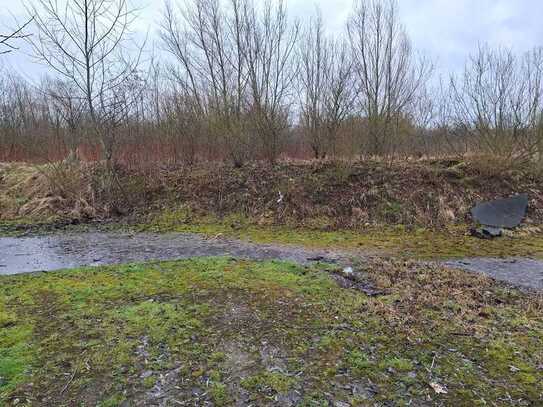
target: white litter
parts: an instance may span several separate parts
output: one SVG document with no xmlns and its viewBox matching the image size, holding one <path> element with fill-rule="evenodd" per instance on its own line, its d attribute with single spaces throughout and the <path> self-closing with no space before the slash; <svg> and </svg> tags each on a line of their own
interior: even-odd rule
<svg viewBox="0 0 543 407">
<path fill-rule="evenodd" d="M 353 268 L 351 267 L 345 267 L 343 270 L 343 274 L 345 274 L 349 275 L 353 274 Z"/>
</svg>

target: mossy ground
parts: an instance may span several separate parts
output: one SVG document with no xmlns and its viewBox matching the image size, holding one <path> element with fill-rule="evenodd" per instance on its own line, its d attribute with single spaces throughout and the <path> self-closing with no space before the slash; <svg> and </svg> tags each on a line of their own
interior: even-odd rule
<svg viewBox="0 0 543 407">
<path fill-rule="evenodd" d="M 459 225 L 436 229 L 399 226 L 372 226 L 359 230 L 324 230 L 320 228 L 311 229 L 288 226 L 259 225 L 247 218 L 237 215 L 232 215 L 221 219 L 211 216 L 204 217 L 195 215 L 186 207 L 174 211 L 169 210 L 150 217 L 144 224 L 138 225 L 136 229 L 159 232 L 188 232 L 203 233 L 211 236 L 222 235 L 229 237 L 248 240 L 258 243 L 284 243 L 316 248 L 333 248 L 368 251 L 409 258 L 430 259 L 471 257 L 475 256 L 492 257 L 525 256 L 539 258 L 543 258 L 543 234 L 539 231 L 523 233 L 522 231 L 505 237 L 493 240 L 482 240 L 468 235 L 468 225 Z"/>
<path fill-rule="evenodd" d="M 543 402 L 543 299 L 501 286 L 483 277 L 409 261 L 375 260 L 363 266 L 369 279 L 388 294 L 376 297 L 338 287 L 324 266 L 303 267 L 281 262 L 252 262 L 221 258 L 204 258 L 192 260 L 93 268 L 0 278 L 0 394 L 4 404 L 74 406 L 152 405 L 158 401 L 194 405 L 289 405 L 318 406 L 340 401 L 354 405 L 537 405 Z"/>
</svg>

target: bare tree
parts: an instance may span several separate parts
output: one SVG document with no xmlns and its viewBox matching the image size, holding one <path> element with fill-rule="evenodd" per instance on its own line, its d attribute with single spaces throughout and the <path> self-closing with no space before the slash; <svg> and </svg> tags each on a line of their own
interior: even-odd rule
<svg viewBox="0 0 543 407">
<path fill-rule="evenodd" d="M 15 75 L 7 75 L 2 78 L 0 85 L 0 138 L 3 146 L 2 151 L 4 158 L 12 155 L 17 156 L 17 150 L 24 144 L 31 146 L 36 141 L 31 138 L 33 128 L 36 122 L 37 113 L 35 100 L 29 86 L 19 77 Z"/>
<path fill-rule="evenodd" d="M 176 14 L 170 2 L 166 4 L 160 36 L 167 51 L 174 55 L 178 63 L 174 68 L 173 75 L 180 87 L 179 91 L 186 92 L 179 100 L 190 100 L 192 105 L 191 110 L 196 109 L 209 120 L 209 128 L 225 146 L 234 164 L 240 165 L 248 158 L 249 146 L 249 136 L 245 117 L 248 69 L 243 40 L 247 31 L 246 20 L 248 5 L 244 0 L 230 0 L 228 9 L 222 6 L 220 0 L 193 0 L 185 3 Z"/>
<path fill-rule="evenodd" d="M 424 82 L 428 79 L 432 67 L 425 58 L 415 58 L 409 38 L 399 21 L 397 4 L 395 0 L 359 0 L 347 25 L 357 80 L 358 98 L 361 112 L 368 119 L 369 153 L 378 155 L 390 153 L 393 143 L 393 137 L 405 112 Z"/>
<path fill-rule="evenodd" d="M 77 160 L 78 158 L 76 151 L 81 140 L 79 136 L 85 125 L 85 99 L 81 97 L 77 97 L 78 91 L 73 82 L 46 77 L 40 90 L 48 100 L 48 103 L 54 112 L 60 126 L 64 129 L 63 143 L 66 147 L 69 153 L 69 160 Z"/>
<path fill-rule="evenodd" d="M 286 9 L 283 1 L 277 1 L 275 7 L 269 2 L 265 3 L 262 10 L 259 14 L 254 6 L 250 7 L 247 22 L 247 34 L 244 48 L 248 66 L 248 74 L 250 93 L 249 112 L 254 126 L 254 130 L 261 140 L 262 149 L 267 160 L 272 163 L 277 159 L 281 151 L 282 143 L 289 125 L 291 106 L 294 101 L 294 90 L 297 73 L 297 65 L 295 59 L 295 49 L 299 32 L 299 23 L 289 24 Z"/>
<path fill-rule="evenodd" d="M 541 121 L 543 109 L 543 49 L 535 49 L 520 58 L 510 50 L 504 48 L 492 49 L 487 46 L 480 46 L 478 52 L 470 58 L 461 77 L 451 77 L 451 87 L 452 121 L 456 136 L 468 136 L 472 151 L 497 158 L 502 162 L 501 167 L 507 168 L 514 164 L 523 164 L 529 162 L 540 151 L 542 142 Z"/>
<path fill-rule="evenodd" d="M 324 32 L 324 28 L 320 11 L 317 11 L 317 17 L 310 20 L 299 46 L 299 78 L 301 94 L 300 108 L 301 112 L 301 123 L 312 150 L 315 158 L 325 158 L 328 153 L 335 154 L 337 133 L 341 124 L 352 107 L 354 96 L 352 78 L 352 66 L 348 48 L 346 43 L 340 40 L 329 39 Z"/>
<path fill-rule="evenodd" d="M 14 44 L 13 46 L 13 41 L 20 39 L 28 38 L 29 34 L 24 34 L 24 29 L 32 22 L 33 18 L 31 18 L 18 28 L 14 30 L 8 34 L 0 34 L 0 55 L 9 53 L 13 51 L 18 49 Z"/>
<path fill-rule="evenodd" d="M 84 100 L 91 127 L 101 144 L 107 162 L 112 161 L 115 145 L 115 129 L 122 115 L 126 113 L 127 106 L 122 106 L 119 94 L 127 83 L 137 77 L 138 64 L 142 55 L 143 45 L 138 47 L 135 51 L 129 53 L 130 27 L 136 15 L 135 10 L 129 7 L 127 0 L 74 0 L 60 3 L 52 0 L 37 0 L 27 6 L 28 11 L 35 16 L 36 35 L 28 39 L 38 60 L 51 68 L 60 76 L 74 85 L 75 94 L 62 96 Z"/>
<path fill-rule="evenodd" d="M 193 0 L 188 2 L 176 13 L 170 3 L 166 4 L 161 36 L 166 49 L 177 58 L 176 77 L 181 89 L 188 93 L 184 99 L 194 101 L 208 122 L 208 129 L 222 141 L 235 165 L 240 165 L 250 157 L 256 141 L 260 141 L 262 150 L 271 162 L 278 156 L 282 137 L 288 125 L 289 97 L 293 90 L 295 71 L 293 67 L 294 46 L 298 30 L 298 25 L 289 26 L 285 8 L 281 1 L 275 6 L 266 2 L 261 10 L 251 2 L 243 0 L 231 0 L 227 3 L 222 3 L 218 0 Z"/>
</svg>

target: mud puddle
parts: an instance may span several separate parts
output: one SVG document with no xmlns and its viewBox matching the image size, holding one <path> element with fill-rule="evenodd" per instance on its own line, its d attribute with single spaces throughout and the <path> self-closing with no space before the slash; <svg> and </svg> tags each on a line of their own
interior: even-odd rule
<svg viewBox="0 0 543 407">
<path fill-rule="evenodd" d="M 227 239 L 210 239 L 198 234 L 172 233 L 168 234 L 100 232 L 87 232 L 13 238 L 0 236 L 0 275 L 16 274 L 39 271 L 47 271 L 91 265 L 105 265 L 156 260 L 167 260 L 206 256 L 229 256 L 254 260 L 282 260 L 305 264 L 315 260 L 332 263 L 338 262 L 342 257 L 339 253 L 325 250 L 313 250 L 290 246 L 259 244 Z"/>
</svg>

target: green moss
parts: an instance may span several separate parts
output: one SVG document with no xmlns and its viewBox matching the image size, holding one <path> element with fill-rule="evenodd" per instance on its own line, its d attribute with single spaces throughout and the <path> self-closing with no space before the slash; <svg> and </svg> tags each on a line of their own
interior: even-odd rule
<svg viewBox="0 0 543 407">
<path fill-rule="evenodd" d="M 467 235 L 468 225 L 460 225 L 438 230 L 419 228 L 407 228 L 403 226 L 372 226 L 358 231 L 342 230 L 335 231 L 283 226 L 259 226 L 240 215 L 219 219 L 212 216 L 201 217 L 192 213 L 188 208 L 184 207 L 176 211 L 168 210 L 151 219 L 149 223 L 137 226 L 139 230 L 149 230 L 157 232 L 170 232 L 168 231 L 202 233 L 212 236 L 220 235 L 247 240 L 259 243 L 278 243 L 300 245 L 317 248 L 335 247 L 340 249 L 373 251 L 401 256 L 426 259 L 443 258 L 454 258 L 476 256 L 504 257 L 511 256 L 529 256 L 543 258 L 543 237 L 541 233 L 523 236 L 519 235 L 492 240 L 483 240 Z"/>
<path fill-rule="evenodd" d="M 98 407 L 118 407 L 122 405 L 122 404 L 125 400 L 124 396 L 120 395 L 113 395 L 107 399 L 102 402 L 98 404 Z"/>
<path fill-rule="evenodd" d="M 210 364 L 215 364 L 223 361 L 227 358 L 226 357 L 225 353 L 221 352 L 214 352 L 210 355 L 209 360 Z"/>
<path fill-rule="evenodd" d="M 6 311 L 5 299 L 0 297 L 0 400 L 2 399 L 2 395 L 10 392 L 20 383 L 28 379 L 28 375 L 30 367 L 29 364 L 32 359 L 32 350 L 29 343 L 32 335 L 32 328 L 28 321 L 18 319 L 15 313 Z"/>
<path fill-rule="evenodd" d="M 149 389 L 155 386 L 157 379 L 158 378 L 151 376 L 149 376 L 143 379 L 143 386 L 148 389 Z"/>
<path fill-rule="evenodd" d="M 33 399 L 48 397 L 51 405 L 96 405 L 141 404 L 160 376 L 164 390 L 181 402 L 194 399 L 193 391 L 201 395 L 200 402 L 228 406 L 249 395 L 255 405 L 263 405 L 282 395 L 292 396 L 302 388 L 306 406 L 326 402 L 325 392 L 335 399 L 358 403 L 402 405 L 409 404 L 475 405 L 479 403 L 497 404 L 509 395 L 528 404 L 538 403 L 543 385 L 538 379 L 543 358 L 543 326 L 540 297 L 496 285 L 475 275 L 419 265 L 406 267 L 406 261 L 366 262 L 367 273 L 377 286 L 386 285 L 389 295 L 373 297 L 339 287 L 320 267 L 304 267 L 282 262 L 235 261 L 227 258 L 206 258 L 189 260 L 79 269 L 42 274 L 0 277 L 0 365 L 2 380 L 2 402 L 8 405 L 22 393 Z M 449 393 L 439 396 L 428 385 L 432 379 L 446 387 Z"/>
<path fill-rule="evenodd" d="M 320 349 L 327 350 L 337 349 L 341 344 L 341 340 L 340 342 L 335 336 L 330 335 L 326 335 L 321 338 L 320 337 L 319 343 L 318 345 Z"/>
<path fill-rule="evenodd" d="M 366 372 L 366 370 L 372 367 L 373 363 L 369 359 L 367 355 L 360 351 L 356 350 L 351 352 L 350 352 L 347 358 L 347 367 L 357 374 L 362 375 Z"/>
<path fill-rule="evenodd" d="M 267 392 L 271 390 L 276 393 L 286 393 L 296 382 L 295 378 L 276 372 L 264 372 L 241 380 L 241 386 L 246 389 L 255 392 Z"/>
<path fill-rule="evenodd" d="M 402 358 L 388 358 L 390 359 L 386 359 L 382 365 L 383 368 L 391 368 L 398 371 L 402 372 L 406 372 L 412 370 L 413 368 L 413 364 L 410 360 Z"/>
<path fill-rule="evenodd" d="M 222 383 L 213 383 L 210 388 L 209 392 L 212 400 L 216 406 L 223 406 L 228 405 L 230 400 L 229 397 L 226 385 Z"/>
<path fill-rule="evenodd" d="M 210 379 L 215 382 L 219 382 L 221 380 L 222 376 L 221 372 L 217 370 L 212 370 L 208 372 L 208 374 Z"/>
</svg>

